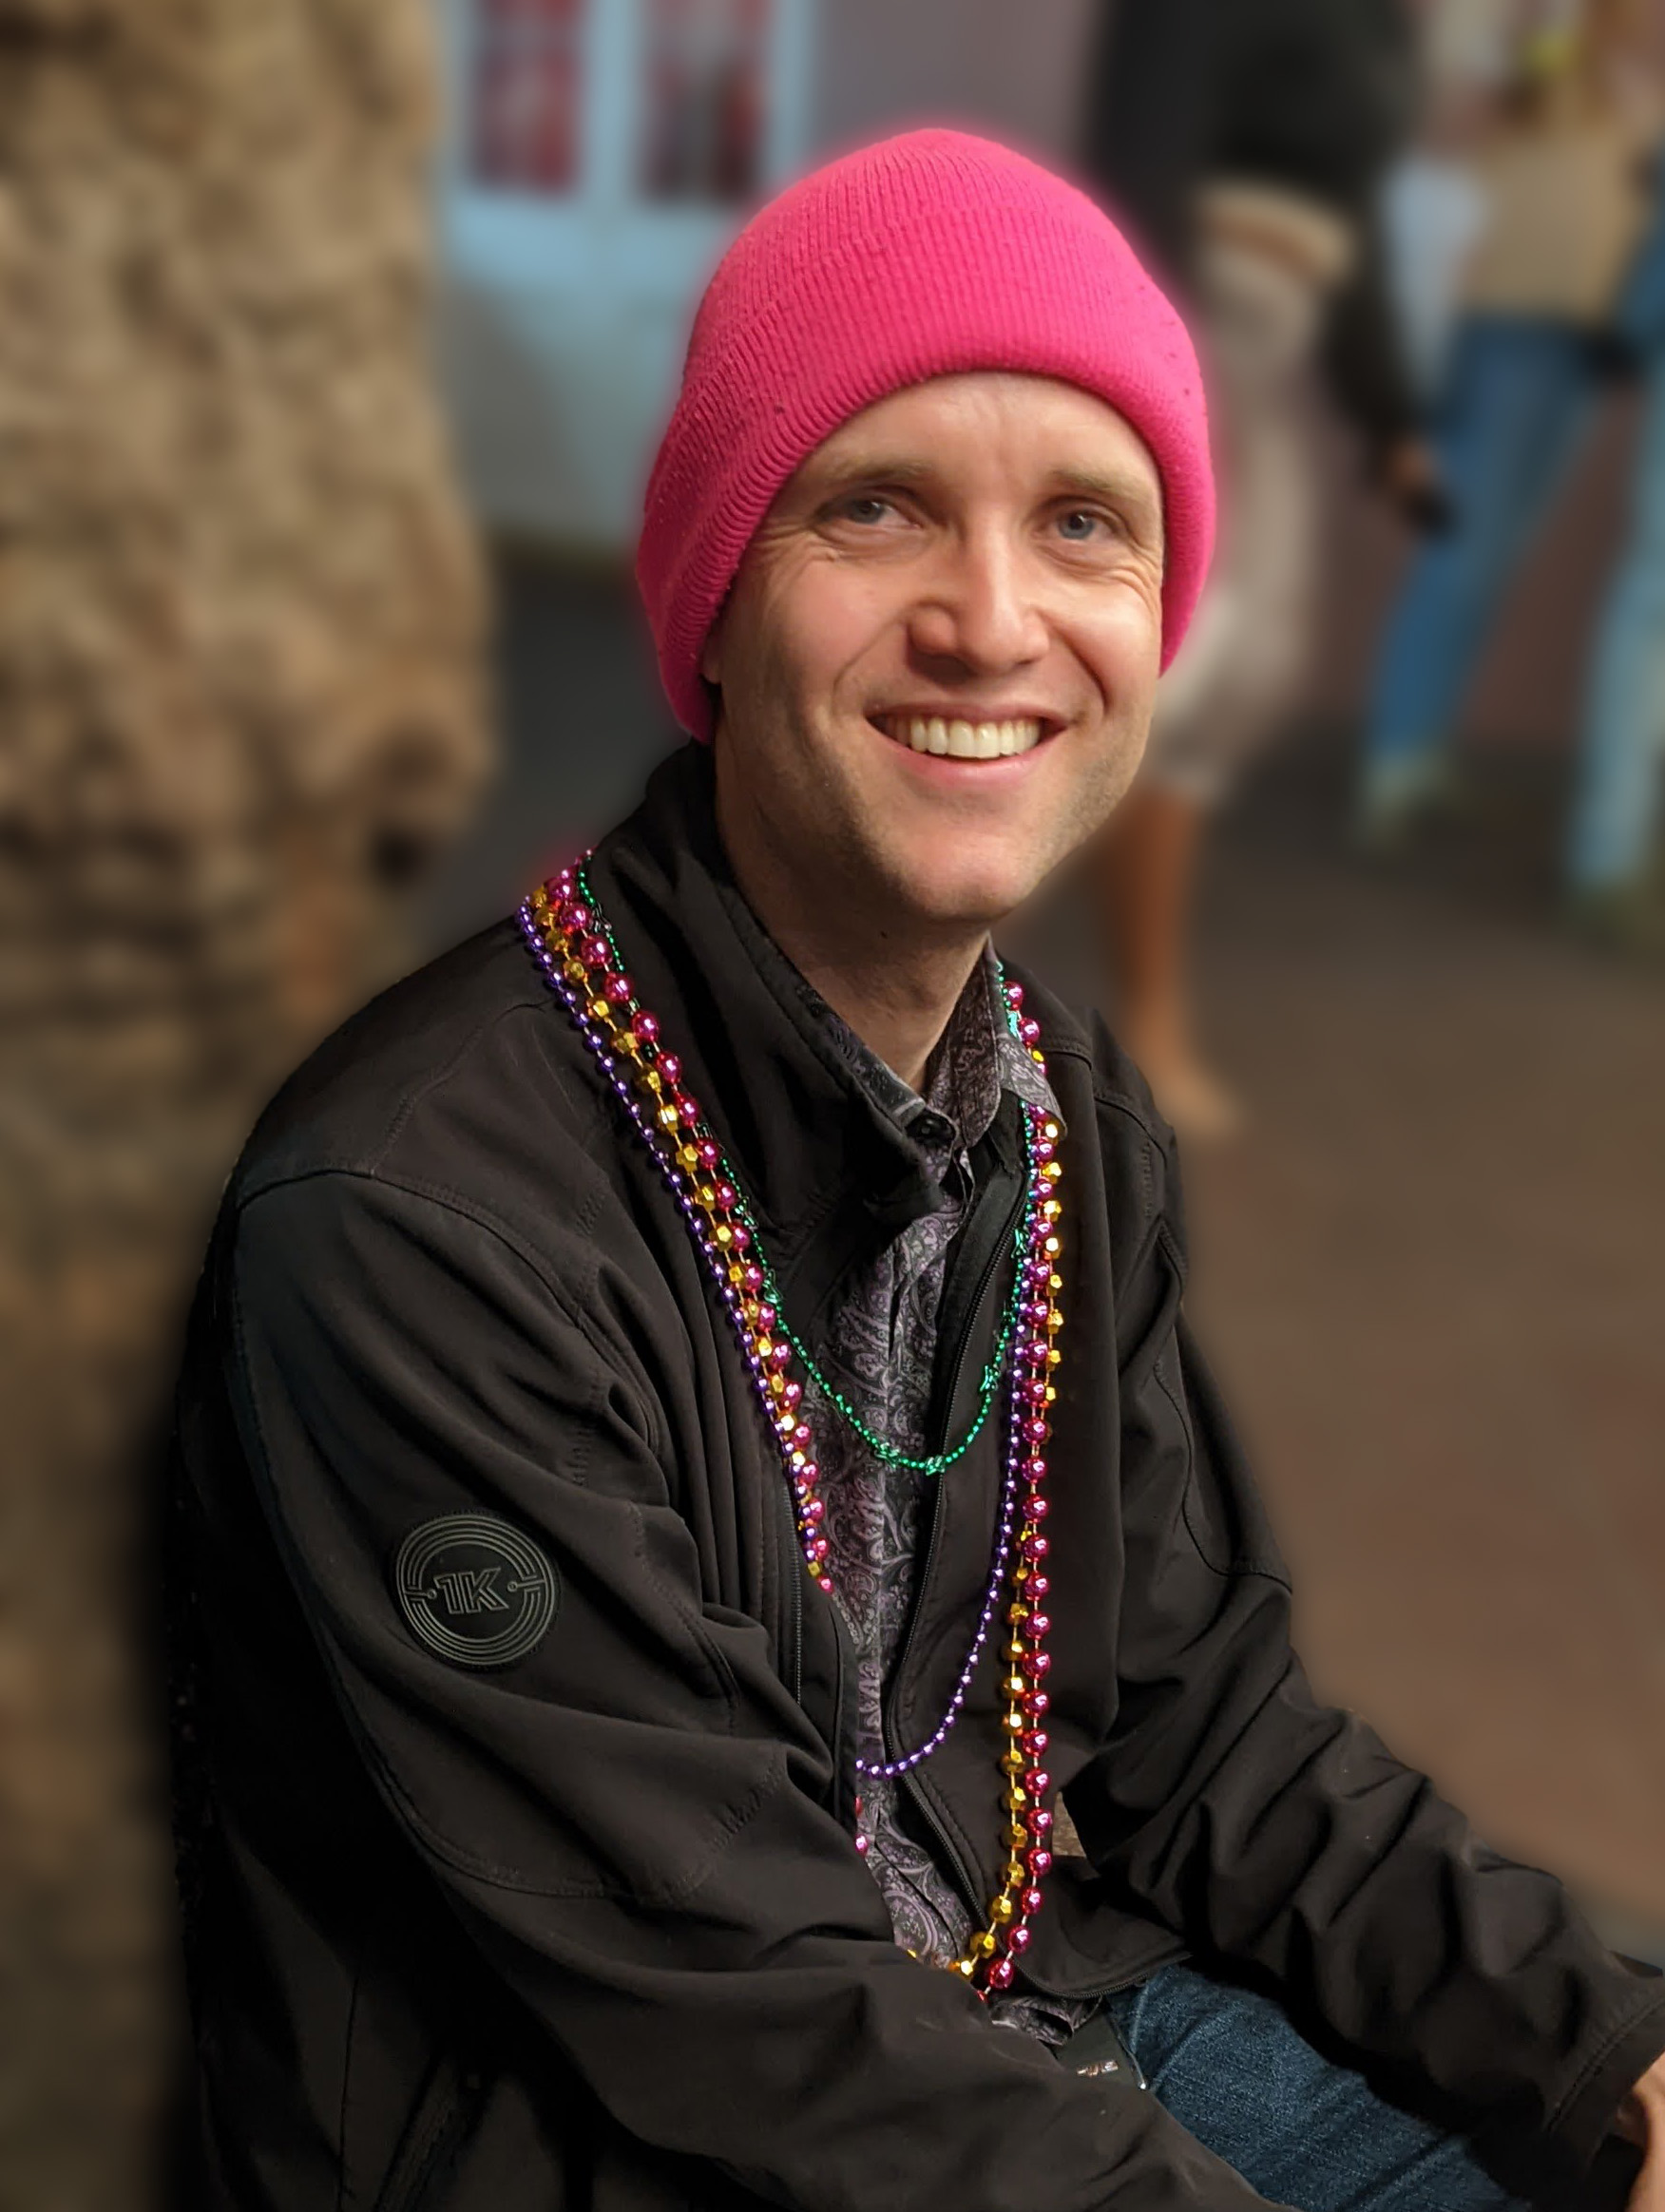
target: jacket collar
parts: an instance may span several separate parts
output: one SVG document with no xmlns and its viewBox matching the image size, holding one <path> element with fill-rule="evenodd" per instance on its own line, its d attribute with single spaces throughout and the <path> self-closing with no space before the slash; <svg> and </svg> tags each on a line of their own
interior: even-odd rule
<svg viewBox="0 0 1665 2212">
<path fill-rule="evenodd" d="M 744 1185 L 781 1287 L 807 1318 L 849 1268 L 869 1258 L 941 1200 L 931 1165 L 886 1097 L 864 1080 L 864 1051 L 770 938 L 737 887 L 717 835 L 712 762 L 707 749 L 691 743 L 656 770 L 639 810 L 602 842 L 588 873 L 643 1002 L 660 1016 L 668 1041 Z M 1005 1148 L 1016 1152 L 1012 1117 L 1003 1116 Z"/>
<path fill-rule="evenodd" d="M 819 1003 L 821 1019 L 841 1032 L 841 1047 L 852 1056 L 858 1079 L 883 1109 L 933 1154 L 941 1154 L 945 1145 L 970 1148 L 989 1131 L 1000 1109 L 1003 1094 L 1010 1091 L 1021 1102 L 1056 1116 L 1060 1110 L 1047 1079 L 1010 1030 L 998 959 L 989 944 L 960 997 L 928 1072 L 927 1095 L 915 1093 L 853 1034 L 831 1007 Z"/>
</svg>

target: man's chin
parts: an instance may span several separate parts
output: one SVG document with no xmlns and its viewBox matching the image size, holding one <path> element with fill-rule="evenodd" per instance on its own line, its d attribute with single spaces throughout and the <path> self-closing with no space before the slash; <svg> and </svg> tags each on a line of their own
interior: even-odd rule
<svg viewBox="0 0 1665 2212">
<path fill-rule="evenodd" d="M 1054 773 L 1038 786 L 1001 792 L 999 806 L 968 803 L 961 793 L 928 807 L 912 790 L 865 809 L 875 840 L 869 849 L 909 907 L 938 924 L 992 926 L 1024 906 L 1063 861 L 1097 830 L 1127 778 L 1107 774 L 1084 780 L 1076 775 L 1062 789 Z"/>
<path fill-rule="evenodd" d="M 928 855 L 917 855 L 910 867 L 906 860 L 890 870 L 906 905 L 924 925 L 942 932 L 993 928 L 1032 897 L 1043 876 L 1030 861 L 987 859 L 947 866 L 941 850 Z"/>
</svg>

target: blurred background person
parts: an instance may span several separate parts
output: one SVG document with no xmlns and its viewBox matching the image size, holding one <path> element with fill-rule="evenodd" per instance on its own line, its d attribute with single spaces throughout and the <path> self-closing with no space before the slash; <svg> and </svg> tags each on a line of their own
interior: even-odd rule
<svg viewBox="0 0 1665 2212">
<path fill-rule="evenodd" d="M 1665 753 L 1665 165 L 1655 164 L 1654 222 L 1616 315 L 1614 336 L 1643 367 L 1646 383 L 1643 419 L 1634 470 L 1630 535 L 1620 553 L 1597 637 L 1567 850 L 1567 871 L 1574 917 L 1588 930 L 1611 942 L 1649 952 L 1665 949 L 1665 906 L 1659 898 L 1658 843 Z"/>
<path fill-rule="evenodd" d="M 1311 368 L 1321 359 L 1332 391 L 1364 440 L 1370 473 L 1414 510 L 1432 510 L 1440 495 L 1389 304 L 1376 216 L 1379 184 L 1417 120 L 1415 18 L 1396 0 L 1120 0 L 1100 44 L 1086 148 L 1091 178 L 1190 302 L 1210 392 L 1222 499 L 1221 551 L 1193 635 L 1162 691 L 1145 769 L 1103 843 L 1100 886 L 1121 1033 L 1171 1120 L 1194 1137 L 1223 1134 L 1237 1118 L 1233 1098 L 1205 1064 L 1196 1041 L 1187 988 L 1187 931 L 1198 849 L 1208 819 L 1296 698 L 1308 669 L 1316 598 L 1317 486 L 1307 405 Z"/>
<path fill-rule="evenodd" d="M 1461 286 L 1461 310 L 1435 412 L 1435 442 L 1450 502 L 1448 524 L 1415 559 L 1387 624 L 1368 713 L 1356 826 L 1367 849 L 1390 849 L 1450 792 L 1453 727 L 1502 598 L 1583 439 L 1604 384 L 1611 354 L 1600 340 L 1646 217 L 1646 154 L 1658 130 L 1659 87 L 1651 51 L 1648 0 L 1500 0 L 1468 41 L 1469 75 L 1446 86 L 1440 132 L 1448 143 L 1464 143 L 1481 199 L 1481 230 Z"/>
</svg>

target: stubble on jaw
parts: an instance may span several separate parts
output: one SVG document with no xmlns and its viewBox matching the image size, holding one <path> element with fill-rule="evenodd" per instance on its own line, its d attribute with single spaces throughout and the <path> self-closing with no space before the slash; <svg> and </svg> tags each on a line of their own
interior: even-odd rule
<svg viewBox="0 0 1665 2212">
<path fill-rule="evenodd" d="M 1149 706 L 1124 742 L 1111 744 L 1038 830 L 1041 833 L 1016 886 L 964 885 L 962 900 L 936 908 L 921 899 L 921 883 L 908 868 L 906 849 L 871 827 L 874 815 L 811 747 L 800 753 L 803 768 L 790 778 L 791 810 L 784 818 L 760 800 L 760 789 L 779 792 L 780 779 L 749 777 L 747 750 L 720 719 L 714 742 L 718 831 L 739 886 L 779 942 L 799 960 L 858 961 L 864 966 L 878 959 L 974 957 L 992 930 L 1029 903 L 1069 860 L 1099 834 L 1136 780 L 1148 738 Z M 952 809 L 945 808 L 939 835 L 950 841 L 956 833 Z"/>
</svg>

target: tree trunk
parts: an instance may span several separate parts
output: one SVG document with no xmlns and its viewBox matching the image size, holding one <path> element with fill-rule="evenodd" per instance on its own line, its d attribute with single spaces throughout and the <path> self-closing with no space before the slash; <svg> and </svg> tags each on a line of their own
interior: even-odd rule
<svg viewBox="0 0 1665 2212">
<path fill-rule="evenodd" d="M 183 1302 L 216 1193 L 258 1101 L 311 1041 L 397 964 L 402 897 L 469 800 L 487 761 L 480 687 L 481 586 L 428 380 L 424 170 L 434 109 L 426 0 L 0 0 L 0 2202 L 52 2212 L 119 2212 L 142 2202 L 177 2017 L 152 1671 L 144 1662 L 155 1606 L 146 1484 Z"/>
</svg>

